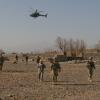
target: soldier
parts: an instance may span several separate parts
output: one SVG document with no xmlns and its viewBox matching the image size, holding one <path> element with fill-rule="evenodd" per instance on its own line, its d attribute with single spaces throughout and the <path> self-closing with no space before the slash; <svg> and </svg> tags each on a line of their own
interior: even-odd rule
<svg viewBox="0 0 100 100">
<path fill-rule="evenodd" d="M 41 58 L 42 57 L 38 56 L 36 61 L 37 63 L 38 65 L 39 63 L 41 59 Z"/>
<path fill-rule="evenodd" d="M 26 64 L 28 64 L 28 56 L 27 54 L 25 58 L 26 60 Z"/>
<path fill-rule="evenodd" d="M 87 67 L 89 71 L 89 81 L 92 82 L 93 73 L 95 68 L 95 63 L 94 65 L 93 57 L 90 57 L 88 62 L 87 63 Z"/>
<path fill-rule="evenodd" d="M 4 62 L 4 58 L 2 54 L 0 56 L 0 71 L 2 71 L 3 66 Z"/>
<path fill-rule="evenodd" d="M 46 66 L 41 59 L 40 62 L 38 64 L 38 75 L 39 81 L 43 81 L 43 78 L 44 70 L 46 67 Z"/>
<path fill-rule="evenodd" d="M 15 60 L 13 63 L 13 64 L 17 64 L 18 62 L 18 55 L 16 53 Z"/>
<path fill-rule="evenodd" d="M 53 81 L 56 82 L 57 82 L 58 73 L 62 70 L 61 69 L 60 64 L 55 60 L 54 59 L 51 66 L 51 70 L 53 75 Z"/>
<path fill-rule="evenodd" d="M 16 55 L 15 58 L 16 59 L 16 63 L 18 63 L 18 55 Z"/>
</svg>

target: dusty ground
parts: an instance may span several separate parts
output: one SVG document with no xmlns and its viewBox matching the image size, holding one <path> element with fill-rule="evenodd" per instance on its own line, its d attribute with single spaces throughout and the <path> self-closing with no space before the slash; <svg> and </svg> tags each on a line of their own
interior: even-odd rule
<svg viewBox="0 0 100 100">
<path fill-rule="evenodd" d="M 37 79 L 37 71 L 36 64 L 31 62 L 27 65 L 25 63 L 13 64 L 10 62 L 6 62 L 4 65 L 3 70 L 4 71 L 0 72 L 0 96 L 1 100 L 100 100 L 100 67 L 98 64 L 96 67 L 95 73 L 93 78 L 93 82 L 91 84 L 88 80 L 88 72 L 86 66 L 85 68 L 85 64 L 73 64 L 61 63 L 62 70 L 60 74 L 59 79 L 57 83 L 53 83 L 51 78 L 50 69 L 50 64 L 48 63 L 46 63 L 47 67 L 45 71 L 44 82 L 39 82 Z"/>
</svg>

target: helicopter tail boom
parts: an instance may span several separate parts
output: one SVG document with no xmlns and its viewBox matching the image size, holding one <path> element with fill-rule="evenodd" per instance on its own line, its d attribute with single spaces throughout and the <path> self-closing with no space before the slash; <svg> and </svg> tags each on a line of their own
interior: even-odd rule
<svg viewBox="0 0 100 100">
<path fill-rule="evenodd" d="M 45 17 L 47 18 L 48 13 L 47 15 L 46 13 Z"/>
</svg>

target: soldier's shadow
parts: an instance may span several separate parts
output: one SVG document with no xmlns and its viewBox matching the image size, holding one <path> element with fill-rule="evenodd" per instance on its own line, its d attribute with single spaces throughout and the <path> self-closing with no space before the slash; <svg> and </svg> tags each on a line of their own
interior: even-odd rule
<svg viewBox="0 0 100 100">
<path fill-rule="evenodd" d="M 52 82 L 52 85 L 64 85 L 77 86 L 82 86 L 95 85 L 94 83 L 74 83 L 74 81 L 56 81 L 58 82 L 48 81 L 43 81 L 46 82 L 51 83 Z M 99 82 L 100 82 L 100 81 L 99 80 Z"/>
<path fill-rule="evenodd" d="M 67 82 L 65 83 L 70 82 L 75 82 L 73 81 L 56 81 L 60 83 L 64 83 Z M 54 81 L 48 80 L 44 80 L 44 82 L 52 82 Z M 55 83 L 56 83 L 56 82 L 55 81 Z"/>
<path fill-rule="evenodd" d="M 18 70 L 9 70 L 5 71 L 1 71 L 3 72 L 7 73 L 5 72 L 10 73 L 17 73 L 15 72 L 20 73 L 24 73 L 28 71 Z"/>
<path fill-rule="evenodd" d="M 65 85 L 69 86 L 67 85 L 72 86 L 85 86 L 92 85 L 96 85 L 92 83 L 90 83 L 86 84 L 88 83 L 85 84 L 85 83 L 80 84 L 82 83 L 53 83 L 53 85 Z"/>
<path fill-rule="evenodd" d="M 95 82 L 99 83 L 100 81 L 92 81 Z"/>
</svg>

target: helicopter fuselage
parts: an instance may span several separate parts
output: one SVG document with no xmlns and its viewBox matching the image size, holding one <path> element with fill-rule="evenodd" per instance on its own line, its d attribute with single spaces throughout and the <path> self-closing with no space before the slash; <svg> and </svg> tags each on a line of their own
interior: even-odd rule
<svg viewBox="0 0 100 100">
<path fill-rule="evenodd" d="M 47 14 L 43 15 L 39 13 L 32 13 L 30 16 L 35 18 L 41 16 L 47 17 Z"/>
</svg>

